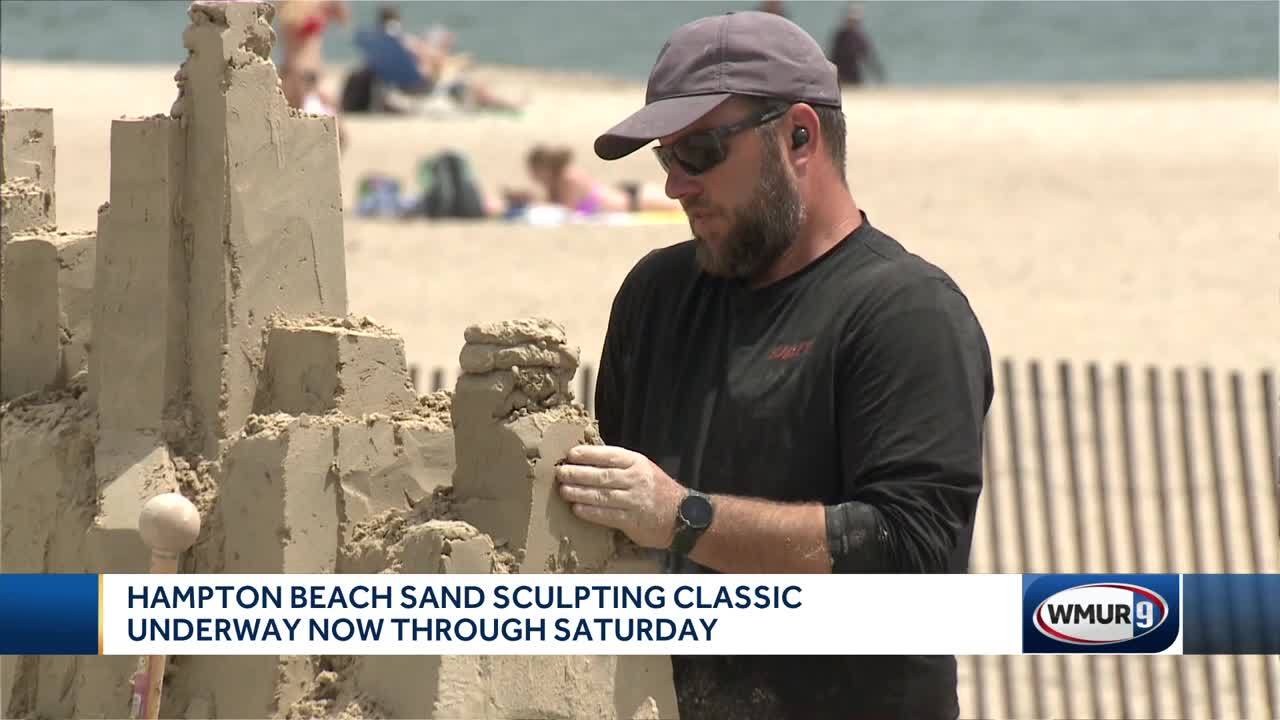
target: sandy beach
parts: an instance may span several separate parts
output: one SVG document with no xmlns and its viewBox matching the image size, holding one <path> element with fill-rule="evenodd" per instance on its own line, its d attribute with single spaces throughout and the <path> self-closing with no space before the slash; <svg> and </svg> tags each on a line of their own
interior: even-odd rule
<svg viewBox="0 0 1280 720">
<path fill-rule="evenodd" d="M 967 292 L 987 329 L 995 356 L 1221 366 L 1251 371 L 1280 364 L 1280 249 L 1275 87 L 1243 84 L 1088 88 L 1004 88 L 935 91 L 880 89 L 846 94 L 850 188 L 873 222 L 918 253 L 947 269 Z M 471 322 L 530 314 L 544 314 L 562 322 L 587 364 L 596 364 L 613 293 L 632 264 L 649 249 L 688 239 L 685 225 L 532 227 L 502 222 L 441 223 L 361 220 L 353 209 L 357 181 L 369 172 L 387 173 L 411 184 L 419 159 L 446 147 L 466 152 L 488 189 L 528 185 L 522 157 L 534 142 L 568 143 L 601 179 L 661 181 L 658 166 L 646 151 L 612 164 L 596 160 L 590 151 L 594 136 L 642 102 L 642 85 L 589 77 L 484 67 L 479 74 L 501 92 L 530 94 L 532 105 L 522 116 L 478 115 L 453 119 L 355 116 L 344 118 L 351 142 L 342 159 L 347 267 L 351 308 L 403 332 L 410 362 L 424 369 L 441 366 L 451 384 L 464 327 Z M 54 107 L 57 139 L 57 214 L 60 228 L 89 230 L 108 191 L 110 121 L 118 116 L 166 113 L 175 95 L 172 67 L 52 65 L 4 61 L 0 76 L 6 102 Z M 333 68 L 328 83 L 337 84 L 342 68 Z"/>
</svg>

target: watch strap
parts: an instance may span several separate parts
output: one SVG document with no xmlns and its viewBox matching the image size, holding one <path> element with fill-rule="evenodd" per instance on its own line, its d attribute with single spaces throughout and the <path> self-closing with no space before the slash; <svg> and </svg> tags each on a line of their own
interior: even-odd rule
<svg viewBox="0 0 1280 720">
<path fill-rule="evenodd" d="M 679 522 L 669 551 L 679 555 L 687 556 L 693 549 L 701 535 L 701 531 L 690 526 L 682 522 Z"/>
</svg>

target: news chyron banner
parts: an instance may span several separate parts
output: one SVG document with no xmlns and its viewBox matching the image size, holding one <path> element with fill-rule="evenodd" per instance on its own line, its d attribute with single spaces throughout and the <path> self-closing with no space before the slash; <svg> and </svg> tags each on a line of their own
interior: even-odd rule
<svg viewBox="0 0 1280 720">
<path fill-rule="evenodd" d="M 977 655 L 1064 654 L 1280 654 L 1280 575 L 758 575 L 103 575 L 0 575 L 0 655 L 501 655 L 804 654 L 879 655 L 932 654 Z"/>
</svg>

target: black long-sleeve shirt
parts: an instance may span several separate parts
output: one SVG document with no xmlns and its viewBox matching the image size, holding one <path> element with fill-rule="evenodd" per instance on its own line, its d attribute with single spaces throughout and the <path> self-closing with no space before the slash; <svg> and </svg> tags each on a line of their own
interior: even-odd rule
<svg viewBox="0 0 1280 720">
<path fill-rule="evenodd" d="M 821 258 L 778 283 L 756 290 L 699 272 L 692 241 L 648 253 L 627 276 L 613 303 L 597 384 L 596 411 L 604 441 L 644 453 L 678 481 L 703 491 L 784 501 L 824 503 L 834 572 L 966 572 L 982 469 L 982 427 L 994 391 L 988 341 L 966 299 L 950 277 L 872 226 L 864 213 L 862 225 Z M 672 657 L 682 718 L 955 718 L 958 713 L 954 657 L 855 657 Z M 710 572 L 686 559 L 670 557 L 667 569 L 674 572 Z"/>
</svg>

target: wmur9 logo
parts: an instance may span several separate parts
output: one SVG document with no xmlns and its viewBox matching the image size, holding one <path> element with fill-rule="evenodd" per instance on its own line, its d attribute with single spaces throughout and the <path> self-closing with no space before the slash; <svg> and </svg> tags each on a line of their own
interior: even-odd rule
<svg viewBox="0 0 1280 720">
<path fill-rule="evenodd" d="M 1180 616 L 1180 579 L 1178 575 L 1024 575 L 1023 608 L 1023 653 L 1131 653 L 1135 654 L 1160 653 L 1170 648 L 1179 636 Z"/>
</svg>

